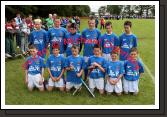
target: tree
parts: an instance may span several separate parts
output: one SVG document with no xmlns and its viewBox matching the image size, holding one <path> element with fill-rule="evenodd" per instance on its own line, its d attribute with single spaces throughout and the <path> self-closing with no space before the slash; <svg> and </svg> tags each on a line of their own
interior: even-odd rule
<svg viewBox="0 0 167 117">
<path fill-rule="evenodd" d="M 17 12 L 18 12 L 22 15 L 20 16 L 31 14 L 35 17 L 39 16 L 44 18 L 48 17 L 48 14 L 53 14 L 55 13 L 59 16 L 89 16 L 90 14 L 90 7 L 87 5 L 7 5 L 5 6 L 5 10 L 6 16 L 4 16 L 8 19 L 14 18 L 15 17 Z"/>
<path fill-rule="evenodd" d="M 105 15 L 107 8 L 106 6 L 101 6 L 98 10 L 98 11 L 100 17 Z"/>
<path fill-rule="evenodd" d="M 120 15 L 121 11 L 123 6 L 121 5 L 107 5 L 107 12 L 109 12 L 111 14 L 116 15 Z"/>
</svg>

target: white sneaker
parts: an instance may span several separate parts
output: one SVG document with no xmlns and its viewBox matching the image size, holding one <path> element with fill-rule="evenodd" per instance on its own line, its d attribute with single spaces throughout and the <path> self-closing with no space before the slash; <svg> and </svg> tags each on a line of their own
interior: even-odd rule
<svg viewBox="0 0 167 117">
<path fill-rule="evenodd" d="M 6 53 L 5 52 L 5 57 L 12 57 L 10 54 Z"/>
</svg>

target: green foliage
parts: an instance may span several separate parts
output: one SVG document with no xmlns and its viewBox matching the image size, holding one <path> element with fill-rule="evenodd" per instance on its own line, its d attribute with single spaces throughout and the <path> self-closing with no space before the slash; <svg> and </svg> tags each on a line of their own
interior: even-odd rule
<svg viewBox="0 0 167 117">
<path fill-rule="evenodd" d="M 80 16 L 89 16 L 90 12 L 90 7 L 87 5 L 6 5 L 5 8 L 6 16 L 4 16 L 8 19 L 14 18 L 15 17 L 17 12 L 19 12 L 23 17 L 23 15 L 34 14 L 32 15 L 36 17 L 38 16 L 47 18 L 49 13 L 55 13 L 59 16 L 77 16 L 75 15 Z"/>
</svg>

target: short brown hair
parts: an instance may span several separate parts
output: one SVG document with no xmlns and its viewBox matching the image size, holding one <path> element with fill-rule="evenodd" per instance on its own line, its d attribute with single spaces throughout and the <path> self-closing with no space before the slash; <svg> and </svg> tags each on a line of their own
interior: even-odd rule
<svg viewBox="0 0 167 117">
<path fill-rule="evenodd" d="M 131 27 L 132 27 L 132 22 L 130 21 L 125 21 L 124 24 L 124 26 L 127 25 Z"/>
<path fill-rule="evenodd" d="M 135 52 L 138 53 L 138 49 L 136 47 L 132 47 L 130 50 L 130 54 L 131 52 Z"/>
<path fill-rule="evenodd" d="M 33 44 L 29 44 L 28 47 L 30 49 L 37 49 L 37 47 Z"/>
<path fill-rule="evenodd" d="M 72 44 L 74 45 L 70 48 L 73 49 L 78 49 L 79 51 L 79 48 L 76 44 Z"/>
<path fill-rule="evenodd" d="M 105 29 L 107 26 L 111 26 L 112 28 L 112 23 L 109 21 L 107 21 L 105 25 Z"/>
</svg>

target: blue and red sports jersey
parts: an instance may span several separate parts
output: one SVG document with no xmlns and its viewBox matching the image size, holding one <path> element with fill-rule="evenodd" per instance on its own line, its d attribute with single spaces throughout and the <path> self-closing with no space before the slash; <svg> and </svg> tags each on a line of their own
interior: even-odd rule
<svg viewBox="0 0 167 117">
<path fill-rule="evenodd" d="M 97 57 L 94 55 L 95 56 L 91 56 L 88 60 L 88 64 L 87 64 L 89 68 L 90 65 L 91 67 L 94 62 L 95 62 L 99 64 L 106 70 L 106 60 L 102 57 Z M 96 79 L 100 78 L 104 78 L 105 77 L 105 73 L 101 71 L 97 66 L 96 68 L 91 71 L 90 74 L 90 78 Z"/>
<path fill-rule="evenodd" d="M 68 56 L 72 55 L 71 48 L 73 45 L 73 44 L 78 45 L 78 47 L 82 48 L 81 47 L 81 35 L 78 33 L 73 34 L 71 33 L 67 33 L 65 37 L 64 44 L 66 44 L 67 48 L 66 46 L 66 55 Z"/>
<path fill-rule="evenodd" d="M 119 46 L 119 40 L 115 33 L 109 34 L 105 33 L 102 37 L 101 35 L 100 41 L 100 44 L 102 48 L 102 52 L 106 54 L 110 54 L 114 48 L 115 46 Z"/>
<path fill-rule="evenodd" d="M 68 57 L 67 56 L 66 63 L 66 67 L 70 67 L 71 64 L 74 68 L 74 70 L 72 71 L 67 71 L 67 82 L 71 82 L 76 84 L 80 84 L 81 82 L 82 75 L 81 77 L 77 77 L 76 74 L 82 70 L 80 69 L 84 69 L 85 67 L 85 65 L 83 57 L 82 58 L 79 54 L 77 57 L 75 57 L 72 55 Z"/>
<path fill-rule="evenodd" d="M 61 73 L 65 66 L 65 58 L 59 54 L 60 55 L 56 56 L 52 54 L 51 54 L 47 60 L 46 65 L 47 68 L 49 68 L 53 77 L 59 77 Z"/>
<path fill-rule="evenodd" d="M 38 50 L 38 55 L 42 57 L 43 59 L 46 55 L 46 48 L 48 41 L 47 32 L 45 30 L 41 29 L 42 30 L 37 31 L 39 30 L 33 30 L 30 35 L 30 43 L 34 44 L 37 48 Z"/>
<path fill-rule="evenodd" d="M 83 56 L 88 56 L 88 57 L 93 55 L 93 49 L 94 45 L 99 43 L 100 35 L 101 37 L 101 32 L 97 29 L 96 28 L 92 30 L 88 29 L 83 30 L 82 35 L 82 40 L 84 44 Z"/>
<path fill-rule="evenodd" d="M 25 65 L 26 69 L 27 71 L 28 69 L 28 74 L 34 75 L 39 74 L 43 73 L 42 72 L 42 68 L 46 67 L 45 66 L 44 61 L 44 59 L 37 55 L 35 55 L 37 56 L 33 58 L 32 56 L 31 56 L 26 59 L 26 64 L 25 62 L 26 66 Z"/>
<path fill-rule="evenodd" d="M 130 50 L 132 47 L 137 47 L 137 37 L 133 34 L 128 35 L 124 33 L 119 37 L 120 45 L 120 60 L 122 61 L 127 60 L 128 56 L 129 56 Z"/>
<path fill-rule="evenodd" d="M 118 76 L 125 73 L 124 67 L 122 62 L 120 61 L 108 61 L 107 66 L 107 71 L 106 71 L 108 76 L 111 78 L 118 78 Z"/>
<path fill-rule="evenodd" d="M 48 31 L 48 37 L 50 45 L 50 52 L 52 55 L 52 45 L 53 47 L 54 43 L 58 43 L 60 46 L 60 54 L 63 54 L 64 52 L 64 45 L 65 47 L 64 40 L 65 36 L 67 32 L 67 30 L 66 29 L 62 27 L 58 28 L 52 27 L 54 28 L 50 28 Z"/>
<path fill-rule="evenodd" d="M 144 73 L 144 68 L 142 64 L 139 60 L 136 61 L 126 60 L 124 64 L 125 73 L 124 76 L 125 79 L 130 81 L 134 81 L 139 79 L 140 75 L 140 73 Z"/>
</svg>

